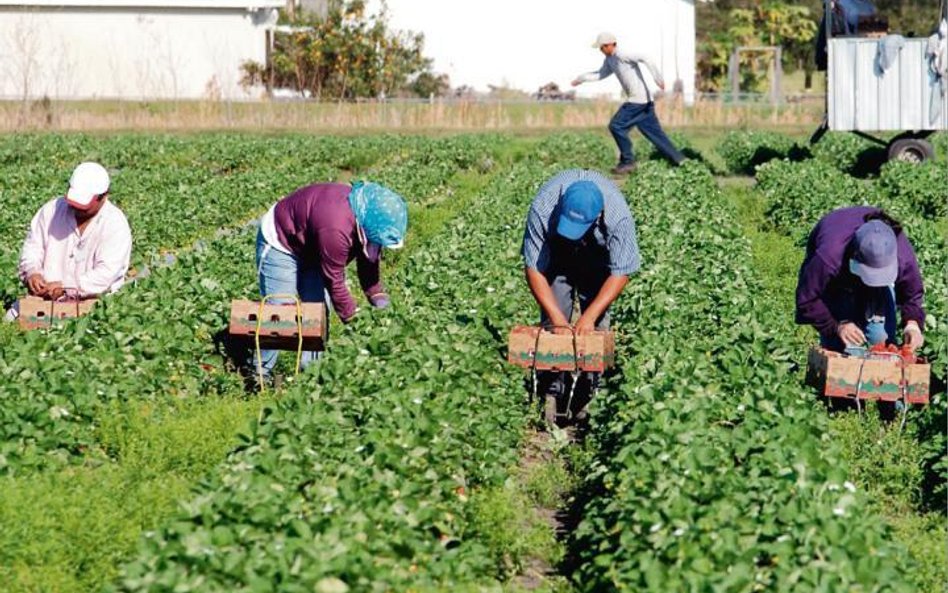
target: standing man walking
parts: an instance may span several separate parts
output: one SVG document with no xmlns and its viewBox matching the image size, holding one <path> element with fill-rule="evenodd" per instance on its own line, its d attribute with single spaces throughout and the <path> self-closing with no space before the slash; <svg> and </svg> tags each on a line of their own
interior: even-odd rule
<svg viewBox="0 0 948 593">
<path fill-rule="evenodd" d="M 609 129 L 619 149 L 620 157 L 618 165 L 610 172 L 619 175 L 631 173 L 636 167 L 632 144 L 628 134 L 634 126 L 669 160 L 678 166 L 685 158 L 675 147 L 662 129 L 656 115 L 653 98 L 641 72 L 640 64 L 645 64 L 660 89 L 664 90 L 665 84 L 661 72 L 650 58 L 643 55 L 618 50 L 616 37 L 610 33 L 599 33 L 594 45 L 606 56 L 600 70 L 582 74 L 571 82 L 574 87 L 586 82 L 601 80 L 613 74 L 620 80 L 625 101 L 610 121 Z"/>
<path fill-rule="evenodd" d="M 624 196 L 611 180 L 599 172 L 572 168 L 555 175 L 539 189 L 528 211 L 522 250 L 527 283 L 540 309 L 541 324 L 552 326 L 554 331 L 584 333 L 609 328 L 609 308 L 622 292 L 630 275 L 637 272 L 641 266 L 634 221 Z M 567 373 L 545 372 L 538 375 L 538 396 L 556 399 L 558 414 L 566 413 Z M 574 410 L 582 411 L 599 379 L 598 373 L 584 373 L 585 386 L 576 392 Z M 575 300 L 579 303 L 580 317 L 573 319 Z"/>
</svg>

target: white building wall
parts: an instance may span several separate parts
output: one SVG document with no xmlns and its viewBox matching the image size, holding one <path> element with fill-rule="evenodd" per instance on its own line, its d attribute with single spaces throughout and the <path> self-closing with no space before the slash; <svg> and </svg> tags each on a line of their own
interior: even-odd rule
<svg viewBox="0 0 948 593">
<path fill-rule="evenodd" d="M 61 98 L 187 99 L 211 97 L 238 98 L 250 96 L 240 86 L 241 64 L 248 60 L 264 63 L 266 55 L 266 29 L 275 22 L 276 14 L 273 9 L 223 8 L 53 6 L 16 7 L 0 5 L 0 97 Z"/>
<path fill-rule="evenodd" d="M 576 74 L 599 68 L 603 55 L 589 46 L 600 31 L 610 31 L 617 36 L 620 47 L 651 55 L 659 64 L 670 90 L 676 79 L 681 81 L 686 100 L 692 101 L 695 90 L 695 0 L 523 0 L 480 0 L 476 3 L 441 0 L 386 0 L 394 28 L 422 32 L 425 36 L 425 53 L 434 59 L 434 70 L 449 74 L 453 86 L 469 85 L 480 91 L 488 91 L 489 85 L 514 87 L 531 93 L 547 82 L 555 82 L 565 91 Z M 613 79 L 582 85 L 577 89 L 579 96 L 607 95 L 618 99 L 620 90 L 617 80 Z M 370 0 L 369 8 L 378 9 L 380 0 Z"/>
</svg>

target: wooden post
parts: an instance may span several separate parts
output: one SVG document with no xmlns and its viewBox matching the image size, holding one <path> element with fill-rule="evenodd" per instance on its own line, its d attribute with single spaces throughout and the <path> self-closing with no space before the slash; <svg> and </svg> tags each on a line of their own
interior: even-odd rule
<svg viewBox="0 0 948 593">
<path fill-rule="evenodd" d="M 735 48 L 730 57 L 729 62 L 729 76 L 731 84 L 732 102 L 739 102 L 739 48 Z"/>
<path fill-rule="evenodd" d="M 265 64 L 264 83 L 267 96 L 272 98 L 273 93 L 274 79 L 273 54 L 274 38 L 274 31 L 271 29 L 267 29 L 265 33 L 266 41 Z"/>
<path fill-rule="evenodd" d="M 774 104 L 778 106 L 781 102 L 782 80 L 782 47 L 778 46 L 775 49 L 774 75 L 772 95 Z"/>
</svg>

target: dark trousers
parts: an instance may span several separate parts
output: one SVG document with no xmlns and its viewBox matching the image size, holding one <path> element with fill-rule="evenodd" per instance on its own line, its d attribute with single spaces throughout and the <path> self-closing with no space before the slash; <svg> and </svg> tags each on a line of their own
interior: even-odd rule
<svg viewBox="0 0 948 593">
<path fill-rule="evenodd" d="M 896 342 L 897 334 L 897 308 L 894 291 L 891 287 L 882 287 L 874 289 L 869 289 L 859 300 L 851 296 L 844 302 L 832 302 L 828 303 L 830 310 L 837 319 L 847 319 L 856 324 L 866 334 L 871 323 L 882 323 L 887 336 L 886 343 L 891 344 Z M 841 353 L 846 349 L 842 341 L 837 335 L 820 335 L 821 347 Z M 850 300 L 858 301 L 856 306 L 851 305 Z"/>
<path fill-rule="evenodd" d="M 598 294 L 608 275 L 608 270 L 601 273 L 573 273 L 551 272 L 546 274 L 559 309 L 570 323 L 574 323 L 573 314 L 574 300 L 578 300 L 580 312 L 584 311 Z M 565 413 L 567 403 L 566 399 L 569 394 L 571 386 L 569 377 L 570 373 L 554 371 L 542 371 L 537 374 L 537 387 L 539 396 L 554 395 L 558 398 L 558 412 Z M 589 401 L 599 382 L 599 373 L 582 373 L 574 390 L 573 409 L 574 413 L 583 409 Z M 609 328 L 609 314 L 608 310 L 597 320 L 596 329 L 605 330 Z M 545 312 L 541 312 L 541 324 L 547 325 L 550 321 Z"/>
<path fill-rule="evenodd" d="M 655 113 L 654 102 L 643 104 L 626 102 L 622 105 L 612 118 L 609 124 L 609 130 L 615 140 L 620 152 L 620 164 L 629 164 L 635 160 L 632 143 L 629 137 L 630 130 L 635 126 L 656 147 L 658 151 L 673 163 L 679 164 L 684 160 L 684 156 L 678 151 L 662 129 Z"/>
</svg>

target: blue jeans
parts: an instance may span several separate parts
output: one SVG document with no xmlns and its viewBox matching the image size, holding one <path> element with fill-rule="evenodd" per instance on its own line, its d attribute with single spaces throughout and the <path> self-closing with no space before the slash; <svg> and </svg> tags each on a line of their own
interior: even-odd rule
<svg viewBox="0 0 948 593">
<path fill-rule="evenodd" d="M 890 287 L 876 289 L 871 298 L 867 299 L 865 315 L 858 315 L 853 321 L 865 334 L 870 323 L 881 322 L 887 335 L 886 344 L 895 343 L 897 335 L 897 313 L 894 289 Z M 821 347 L 842 353 L 845 349 L 845 345 L 836 334 L 830 336 L 820 335 Z"/>
<path fill-rule="evenodd" d="M 325 290 L 325 283 L 317 262 L 303 267 L 297 257 L 275 249 L 265 241 L 262 232 L 258 232 L 256 243 L 256 261 L 261 296 L 281 294 L 289 294 L 298 295 L 303 302 L 330 303 Z M 263 375 L 269 376 L 277 361 L 278 350 L 263 350 L 261 354 Z M 300 367 L 304 368 L 318 357 L 318 352 L 303 351 Z M 257 369 L 256 352 L 251 353 L 250 368 Z M 268 299 L 273 303 L 293 303 L 288 299 Z"/>
<path fill-rule="evenodd" d="M 656 115 L 653 102 L 643 104 L 627 102 L 623 104 L 615 114 L 609 124 L 609 130 L 618 146 L 620 153 L 620 165 L 632 163 L 635 159 L 629 133 L 633 127 L 638 127 L 641 133 L 657 148 L 659 152 L 675 164 L 679 164 L 684 160 L 684 156 L 678 151 L 662 129 Z"/>
</svg>

